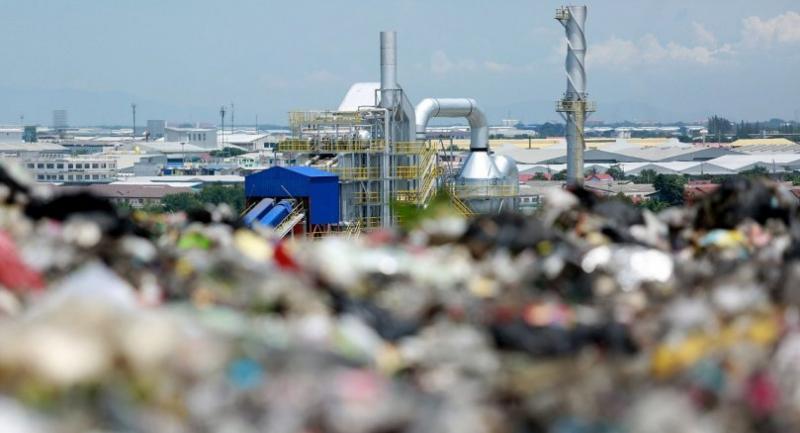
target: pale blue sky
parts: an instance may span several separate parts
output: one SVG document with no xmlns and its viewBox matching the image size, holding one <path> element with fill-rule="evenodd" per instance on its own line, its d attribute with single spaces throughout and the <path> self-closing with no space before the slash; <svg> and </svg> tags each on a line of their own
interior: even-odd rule
<svg viewBox="0 0 800 433">
<path fill-rule="evenodd" d="M 235 102 L 237 122 L 285 123 L 288 110 L 334 108 L 352 82 L 378 80 L 378 31 L 386 29 L 399 31 L 399 78 L 413 102 L 429 96 L 468 96 L 477 98 L 495 121 L 509 115 L 530 123 L 557 119 L 552 103 L 564 90 L 562 29 L 553 16 L 558 0 L 404 0 L 390 1 L 150 0 L 128 1 L 90 0 L 0 0 L 0 36 L 4 57 L 0 71 L 0 123 L 15 123 L 23 112 L 27 121 L 49 124 L 52 108 L 68 108 L 72 124 L 130 123 L 130 101 L 139 103 L 139 118 L 217 122 L 219 105 Z M 738 119 L 794 118 L 800 107 L 800 4 L 795 0 L 589 0 L 589 91 L 600 107 L 596 120 L 694 120 L 716 113 Z"/>
</svg>

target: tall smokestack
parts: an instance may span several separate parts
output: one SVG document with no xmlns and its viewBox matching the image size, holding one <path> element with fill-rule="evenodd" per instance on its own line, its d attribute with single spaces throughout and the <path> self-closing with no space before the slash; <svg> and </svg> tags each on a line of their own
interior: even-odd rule
<svg viewBox="0 0 800 433">
<path fill-rule="evenodd" d="M 584 161 L 585 137 L 584 132 L 587 113 L 595 111 L 595 105 L 587 100 L 586 85 L 585 57 L 586 53 L 585 25 L 587 13 L 587 6 L 570 6 L 559 8 L 556 13 L 556 18 L 565 28 L 568 47 L 565 66 L 567 78 L 567 89 L 562 99 L 557 104 L 557 110 L 562 116 L 566 122 L 567 156 L 567 181 L 573 185 L 579 185 L 583 183 L 584 173 L 583 174 Z"/>
<path fill-rule="evenodd" d="M 398 88 L 397 79 L 397 57 L 396 32 L 383 31 L 380 35 L 381 47 L 381 102 L 380 106 L 384 108 L 393 108 L 395 105 L 395 94 Z"/>
</svg>

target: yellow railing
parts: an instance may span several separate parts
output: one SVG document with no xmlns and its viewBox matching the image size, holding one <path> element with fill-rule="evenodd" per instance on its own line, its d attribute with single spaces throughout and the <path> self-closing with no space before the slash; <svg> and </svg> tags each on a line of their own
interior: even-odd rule
<svg viewBox="0 0 800 433">
<path fill-rule="evenodd" d="M 419 200 L 420 204 L 426 204 L 430 199 L 434 192 L 436 183 L 436 179 L 440 177 L 443 173 L 443 169 L 439 166 L 435 166 L 422 180 L 422 185 L 420 189 L 421 193 L 421 196 Z"/>
<path fill-rule="evenodd" d="M 312 111 L 308 112 L 289 112 L 289 122 L 291 126 L 306 125 L 353 125 L 360 124 L 362 120 L 360 113 L 356 112 L 339 112 L 317 111 Z"/>
<path fill-rule="evenodd" d="M 361 231 L 367 229 L 380 227 L 382 224 L 382 217 L 362 217 L 364 218 L 359 218 L 353 221 L 354 224 L 358 226 Z"/>
<path fill-rule="evenodd" d="M 455 194 L 451 193 L 450 198 L 452 203 L 458 212 L 467 217 L 475 215 L 473 211 Z"/>
<path fill-rule="evenodd" d="M 395 197 L 397 201 L 422 205 L 428 202 L 435 188 L 436 180 L 443 172 L 442 168 L 436 165 L 435 151 L 431 148 L 426 148 L 420 156 L 418 164 L 406 166 L 401 166 L 397 167 L 396 174 L 398 178 L 418 180 L 418 188 L 415 190 L 401 190 L 396 192 Z"/>
<path fill-rule="evenodd" d="M 416 164 L 397 166 L 395 173 L 396 177 L 409 180 L 421 178 L 432 171 L 432 164 L 435 160 L 435 150 L 426 147 L 419 155 L 419 158 Z"/>
<path fill-rule="evenodd" d="M 361 204 L 374 203 L 380 202 L 380 192 L 375 192 L 359 191 L 353 193 L 351 197 L 352 203 L 357 205 Z"/>
<path fill-rule="evenodd" d="M 311 137 L 307 139 L 300 139 L 294 138 L 287 139 L 277 145 L 278 151 L 285 152 L 316 152 L 339 153 L 364 153 L 383 152 L 385 148 L 385 140 L 337 139 Z M 435 156 L 436 150 L 425 142 L 403 142 L 395 143 L 392 148 L 392 153 L 396 155 L 420 155 L 425 157 L 425 162 L 420 165 L 427 165 L 427 159 Z"/>
<path fill-rule="evenodd" d="M 331 141 L 323 140 L 312 146 L 322 152 L 337 153 L 361 153 L 382 152 L 385 148 L 383 140 L 333 140 Z"/>
<path fill-rule="evenodd" d="M 418 178 L 420 173 L 420 167 L 413 165 L 407 166 L 396 166 L 396 177 L 400 179 L 404 179 L 409 180 Z"/>
<path fill-rule="evenodd" d="M 380 178 L 380 169 L 376 167 L 333 167 L 326 170 L 337 175 L 338 175 L 341 180 L 371 180 Z"/>
<path fill-rule="evenodd" d="M 556 102 L 556 112 L 578 112 L 582 111 L 589 112 L 595 112 L 597 109 L 596 103 L 593 101 L 571 100 L 560 100 Z"/>
<path fill-rule="evenodd" d="M 363 230 L 362 221 L 361 219 L 354 221 L 354 223 L 349 226 L 347 232 L 346 231 L 346 236 L 351 239 L 356 238 L 358 238 Z"/>
<path fill-rule="evenodd" d="M 277 145 L 278 151 L 283 152 L 310 152 L 333 153 L 366 153 L 383 152 L 385 145 L 384 140 L 361 140 L 343 139 L 339 140 L 321 139 L 287 139 Z"/>
<path fill-rule="evenodd" d="M 288 231 L 293 227 L 290 227 L 300 215 L 304 213 L 304 207 L 301 205 L 299 205 L 294 207 L 290 214 L 286 217 L 283 220 L 279 225 L 274 228 L 274 231 L 282 235 L 288 234 Z"/>
<path fill-rule="evenodd" d="M 306 140 L 287 139 L 277 145 L 278 152 L 307 152 L 311 151 L 312 147 L 310 142 Z"/>
<path fill-rule="evenodd" d="M 408 203 L 417 203 L 421 194 L 415 190 L 399 190 L 401 191 L 396 191 L 395 196 L 395 200 L 399 202 Z"/>
<path fill-rule="evenodd" d="M 513 197 L 518 195 L 518 187 L 515 185 L 509 185 L 453 185 L 451 188 L 452 193 L 457 196 L 462 198 L 477 197 Z"/>
<path fill-rule="evenodd" d="M 423 141 L 415 141 L 411 142 L 395 142 L 392 149 L 394 154 L 418 154 L 431 149 L 427 142 Z"/>
</svg>

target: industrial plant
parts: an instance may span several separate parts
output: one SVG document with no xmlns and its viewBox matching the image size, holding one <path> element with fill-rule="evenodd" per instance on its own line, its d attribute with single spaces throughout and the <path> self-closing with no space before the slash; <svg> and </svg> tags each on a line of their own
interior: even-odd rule
<svg viewBox="0 0 800 433">
<path fill-rule="evenodd" d="M 64 190 L 83 189 L 134 209 L 164 210 L 163 199 L 181 193 L 197 193 L 209 185 L 244 186 L 244 224 L 269 227 L 280 236 L 322 237 L 340 232 L 352 236 L 368 230 L 400 225 L 409 208 L 424 209 L 440 193 L 464 216 L 512 211 L 533 212 L 540 206 L 546 189 L 583 186 L 601 195 L 622 195 L 635 202 L 648 201 L 656 193 L 652 180 L 636 183 L 631 179 L 648 173 L 678 175 L 700 181 L 712 176 L 731 176 L 753 169 L 766 170 L 774 177 L 800 170 L 800 146 L 792 140 L 798 135 L 779 124 L 724 138 L 709 124 L 620 124 L 586 123 L 598 107 L 589 97 L 587 82 L 586 6 L 566 6 L 556 9 L 555 18 L 565 31 L 565 65 L 566 89 L 553 108 L 565 124 L 526 125 L 508 116 L 498 126 L 487 119 L 499 119 L 498 113 L 487 113 L 466 87 L 463 95 L 418 94 L 400 84 L 398 33 L 391 31 L 380 32 L 378 80 L 352 83 L 336 108 L 290 112 L 286 126 L 263 127 L 237 124 L 234 103 L 220 107 L 218 124 L 148 119 L 137 127 L 137 103 L 130 103 L 132 128 L 73 127 L 66 107 L 54 109 L 51 128 L 25 124 L 21 115 L 19 125 L 0 126 L 0 157 L 19 162 L 36 182 Z M 607 172 L 613 168 L 618 175 L 615 180 Z M 687 184 L 687 194 L 698 188 Z"/>
<path fill-rule="evenodd" d="M 292 137 L 277 145 L 285 158 L 303 166 L 304 170 L 275 168 L 251 175 L 245 182 L 245 191 L 251 208 L 245 217 L 246 221 L 282 228 L 283 221 L 274 221 L 274 207 L 288 199 L 293 200 L 293 210 L 285 214 L 308 214 L 296 220 L 306 222 L 305 229 L 314 234 L 334 230 L 354 232 L 377 227 L 388 227 L 398 223 L 394 203 L 407 203 L 424 208 L 437 190 L 447 191 L 457 208 L 466 215 L 477 213 L 495 213 L 505 210 L 516 210 L 519 198 L 518 169 L 514 160 L 506 156 L 493 154 L 489 146 L 489 126 L 486 114 L 474 98 L 425 98 L 413 106 L 407 92 L 398 82 L 398 46 L 396 32 L 382 32 L 380 36 L 380 82 L 361 82 L 353 84 L 335 111 L 290 112 L 289 119 Z M 439 162 L 438 155 L 445 151 L 443 142 L 429 139 L 426 128 L 433 118 L 460 118 L 468 121 L 470 133 L 469 152 L 459 167 L 449 170 Z M 340 184 L 337 203 L 339 220 L 320 220 L 313 212 L 320 205 L 309 196 L 314 194 L 314 182 L 308 190 L 298 177 L 323 177 L 326 172 L 336 175 Z M 576 95 L 575 104 L 584 100 L 583 86 Z M 261 187 L 267 182 L 281 185 L 280 189 Z M 270 171 L 284 174 L 275 178 Z"/>
</svg>

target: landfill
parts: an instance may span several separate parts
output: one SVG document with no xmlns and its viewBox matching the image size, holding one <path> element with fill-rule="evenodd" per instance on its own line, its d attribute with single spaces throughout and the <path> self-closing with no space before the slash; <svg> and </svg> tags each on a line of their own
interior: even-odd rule
<svg viewBox="0 0 800 433">
<path fill-rule="evenodd" d="M 602 199 L 585 190 L 552 190 L 537 216 L 506 214 L 465 218 L 444 212 L 408 230 L 380 230 L 355 239 L 334 236 L 321 240 L 278 240 L 267 230 L 243 228 L 228 208 L 220 207 L 184 214 L 120 214 L 109 202 L 87 194 L 57 195 L 32 183 L 17 166 L 3 164 L 0 177 L 0 430 L 20 433 L 61 432 L 478 433 L 699 433 L 800 431 L 800 231 L 796 198 L 777 184 L 759 180 L 733 179 L 704 201 L 655 214 L 616 199 Z"/>
</svg>

